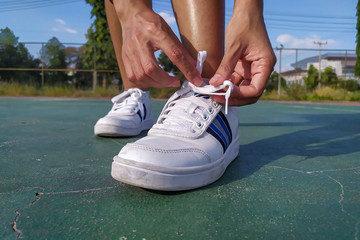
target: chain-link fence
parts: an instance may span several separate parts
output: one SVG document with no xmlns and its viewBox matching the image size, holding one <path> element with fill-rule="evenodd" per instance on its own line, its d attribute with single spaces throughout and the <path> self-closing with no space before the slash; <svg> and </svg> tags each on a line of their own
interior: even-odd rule
<svg viewBox="0 0 360 240">
<path fill-rule="evenodd" d="M 60 85 L 73 86 L 77 88 L 86 89 L 90 88 L 94 89 L 99 85 L 106 87 L 110 84 L 118 85 L 121 84 L 121 76 L 114 56 L 108 58 L 108 61 L 104 61 L 100 55 L 108 47 L 105 45 L 89 46 L 79 43 L 58 43 L 52 44 L 48 42 L 23 42 L 15 44 L 0 44 L 0 82 L 14 82 L 24 84 L 39 86 L 37 87 Z"/>
<path fill-rule="evenodd" d="M 111 84 L 121 84 L 120 76 L 115 57 L 99 56 L 104 53 L 104 49 L 110 49 L 105 45 L 99 45 L 90 47 L 80 43 L 62 43 L 40 42 L 25 42 L 12 46 L 0 45 L 0 82 L 15 82 L 34 85 L 41 87 L 51 85 L 71 85 L 77 88 L 90 88 L 94 89 L 99 85 L 106 87 Z M 354 74 L 354 68 L 356 60 L 356 54 L 355 50 L 348 49 L 294 48 L 281 47 L 274 48 L 278 60 L 274 70 L 280 73 L 279 78 L 285 78 L 287 86 L 296 83 L 304 86 L 304 79 L 307 75 L 311 65 L 320 70 L 319 74 L 320 81 L 325 76 L 321 76 L 325 69 L 330 68 L 336 75 L 338 79 L 347 80 L 360 80 Z"/>
</svg>

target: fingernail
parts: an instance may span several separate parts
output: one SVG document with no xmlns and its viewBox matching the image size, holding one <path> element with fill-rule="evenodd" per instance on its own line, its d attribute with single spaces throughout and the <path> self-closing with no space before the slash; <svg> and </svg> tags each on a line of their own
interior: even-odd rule
<svg viewBox="0 0 360 240">
<path fill-rule="evenodd" d="M 221 75 L 219 74 L 215 74 L 211 79 L 209 82 L 210 84 L 214 85 L 219 84 L 221 79 Z"/>
<path fill-rule="evenodd" d="M 202 78 L 200 77 L 195 77 L 194 82 L 196 85 L 200 86 L 202 82 Z"/>
</svg>

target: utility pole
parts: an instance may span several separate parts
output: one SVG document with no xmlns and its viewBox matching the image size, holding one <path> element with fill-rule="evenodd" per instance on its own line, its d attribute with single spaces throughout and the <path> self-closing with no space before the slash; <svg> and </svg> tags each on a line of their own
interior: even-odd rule
<svg viewBox="0 0 360 240">
<path fill-rule="evenodd" d="M 280 99 L 281 89 L 281 65 L 282 51 L 284 47 L 283 44 L 280 44 L 280 48 L 276 47 L 276 50 L 279 50 L 279 66 L 278 81 L 278 96 Z"/>
<path fill-rule="evenodd" d="M 318 44 L 319 46 L 319 71 L 318 69 L 319 77 L 319 84 L 321 87 L 321 47 L 322 45 L 326 45 L 327 43 L 327 41 L 323 42 L 319 41 L 314 41 L 314 44 Z"/>
<path fill-rule="evenodd" d="M 41 56 L 41 86 L 43 89 L 44 85 L 44 60 L 42 54 Z M 42 48 L 41 48 L 44 52 L 44 43 L 42 43 Z"/>
<path fill-rule="evenodd" d="M 93 65 L 93 92 L 95 92 L 97 85 L 97 77 L 96 62 L 96 43 L 94 43 L 94 53 L 93 62 L 94 60 Z"/>
<path fill-rule="evenodd" d="M 295 64 L 295 71 L 294 69 L 295 75 L 295 83 L 297 83 L 297 69 L 298 55 L 298 49 L 296 49 Z"/>
</svg>

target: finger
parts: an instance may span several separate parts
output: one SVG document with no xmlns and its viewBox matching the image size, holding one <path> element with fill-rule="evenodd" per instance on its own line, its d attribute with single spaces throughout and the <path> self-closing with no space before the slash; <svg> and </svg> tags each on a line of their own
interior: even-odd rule
<svg viewBox="0 0 360 240">
<path fill-rule="evenodd" d="M 235 72 L 238 73 L 243 76 L 244 79 L 251 79 L 251 62 L 244 60 L 246 59 L 242 59 L 238 61 L 235 67 Z"/>
<path fill-rule="evenodd" d="M 202 82 L 202 79 L 200 74 L 196 68 L 196 62 L 190 55 L 177 38 L 173 33 L 169 33 L 165 38 L 162 43 L 162 50 L 169 58 L 179 69 L 184 75 L 188 80 L 197 86 L 200 86 Z"/>
<path fill-rule="evenodd" d="M 135 83 L 136 81 L 136 77 L 134 72 L 132 68 L 132 64 L 131 63 L 130 58 L 128 58 L 126 54 L 122 53 L 124 54 L 122 56 L 125 69 L 126 75 L 129 81 Z"/>
<path fill-rule="evenodd" d="M 161 68 L 156 60 L 154 55 L 152 51 L 148 48 L 148 51 L 144 50 L 143 52 L 147 52 L 148 53 L 140 57 L 143 70 L 145 75 L 150 78 L 151 83 L 153 87 L 176 87 L 180 86 L 180 80 L 175 77 L 171 76 L 167 73 Z"/>
<path fill-rule="evenodd" d="M 212 85 L 217 86 L 223 83 L 225 80 L 230 79 L 232 73 L 235 68 L 237 61 L 240 58 L 234 53 L 225 53 L 225 54 L 214 76 L 210 79 L 209 83 Z"/>
<path fill-rule="evenodd" d="M 256 62 L 253 62 L 251 67 L 253 72 L 252 71 L 252 75 L 251 80 L 247 79 L 243 81 L 239 87 L 238 90 L 237 94 L 242 97 L 245 98 L 259 97 L 262 95 L 264 88 L 265 90 L 266 83 L 273 69 L 267 60 L 263 59 Z M 237 90 L 237 89 L 234 89 L 234 93 Z"/>
<path fill-rule="evenodd" d="M 231 75 L 230 79 L 232 83 L 233 81 L 233 84 L 238 86 L 241 82 L 243 80 L 243 76 L 240 74 L 236 72 L 235 72 Z"/>
<path fill-rule="evenodd" d="M 138 51 L 133 52 L 132 50 L 129 55 L 128 53 L 130 52 L 123 53 L 123 57 L 125 69 L 128 78 L 130 82 L 134 83 L 138 88 L 142 88 L 155 87 L 159 87 L 159 84 L 154 84 L 152 80 L 146 75 L 142 66 L 141 58 Z"/>
</svg>

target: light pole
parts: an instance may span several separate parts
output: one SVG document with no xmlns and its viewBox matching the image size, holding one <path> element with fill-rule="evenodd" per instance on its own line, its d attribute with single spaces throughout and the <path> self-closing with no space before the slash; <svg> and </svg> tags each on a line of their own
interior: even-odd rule
<svg viewBox="0 0 360 240">
<path fill-rule="evenodd" d="M 319 69 L 318 73 L 319 79 L 319 84 L 321 87 L 321 47 L 322 45 L 326 45 L 327 43 L 327 41 L 323 42 L 319 41 L 314 41 L 314 44 L 318 44 L 319 46 Z"/>
<path fill-rule="evenodd" d="M 280 48 L 276 47 L 276 50 L 279 50 L 279 66 L 278 81 L 278 98 L 280 98 L 281 90 L 281 65 L 282 51 L 284 47 L 283 44 L 280 44 Z"/>
</svg>

